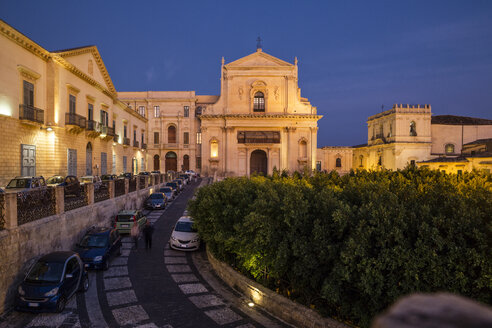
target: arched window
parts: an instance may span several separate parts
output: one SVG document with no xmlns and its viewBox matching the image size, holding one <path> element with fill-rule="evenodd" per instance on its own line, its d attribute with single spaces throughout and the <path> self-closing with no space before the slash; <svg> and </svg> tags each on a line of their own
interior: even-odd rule
<svg viewBox="0 0 492 328">
<path fill-rule="evenodd" d="M 360 155 L 359 157 L 360 163 L 360 167 L 363 167 L 363 155 Z"/>
<path fill-rule="evenodd" d="M 160 159 L 159 155 L 155 154 L 153 159 L 154 163 L 154 171 L 159 171 L 160 169 Z"/>
<path fill-rule="evenodd" d="M 213 158 L 217 158 L 218 156 L 218 141 L 216 140 L 212 140 L 210 144 L 210 157 Z"/>
<path fill-rule="evenodd" d="M 302 158 L 306 158 L 307 156 L 307 142 L 305 140 L 301 140 L 299 143 L 299 157 Z"/>
<path fill-rule="evenodd" d="M 337 168 L 341 168 L 342 167 L 341 158 L 337 157 L 339 158 L 336 158 L 336 166 Z"/>
<path fill-rule="evenodd" d="M 254 106 L 253 108 L 254 112 L 264 112 L 265 110 L 265 103 L 264 94 L 261 92 L 256 92 L 254 96 Z"/>
<path fill-rule="evenodd" d="M 411 122 L 410 123 L 410 136 L 417 136 L 416 125 L 417 124 L 413 121 Z"/>
<path fill-rule="evenodd" d="M 175 126 L 172 125 L 168 127 L 168 143 L 176 143 L 176 130 Z"/>
<path fill-rule="evenodd" d="M 445 153 L 448 154 L 454 154 L 455 150 L 455 146 L 452 144 L 446 144 L 445 147 Z"/>
</svg>

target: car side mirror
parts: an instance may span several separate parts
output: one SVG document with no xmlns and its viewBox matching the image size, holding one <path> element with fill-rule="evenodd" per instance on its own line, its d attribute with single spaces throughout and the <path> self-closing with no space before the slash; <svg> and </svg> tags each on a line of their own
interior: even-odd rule
<svg viewBox="0 0 492 328">
<path fill-rule="evenodd" d="M 66 274 L 66 276 L 64 277 L 68 278 L 66 279 L 73 278 L 73 274 Z"/>
</svg>

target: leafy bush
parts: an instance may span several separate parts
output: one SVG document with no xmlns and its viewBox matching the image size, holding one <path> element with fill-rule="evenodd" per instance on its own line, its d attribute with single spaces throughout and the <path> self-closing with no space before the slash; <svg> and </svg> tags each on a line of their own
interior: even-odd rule
<svg viewBox="0 0 492 328">
<path fill-rule="evenodd" d="M 465 173 L 460 176 L 422 169 L 407 168 L 401 171 L 357 171 L 341 177 L 336 172 L 315 174 L 311 176 L 296 174 L 291 177 L 275 172 L 274 177 L 229 178 L 200 189 L 195 200 L 190 203 L 190 210 L 200 234 L 211 251 L 220 259 L 227 262 L 241 272 L 284 295 L 317 309 L 320 313 L 367 327 L 372 317 L 383 310 L 401 296 L 415 292 L 447 291 L 459 294 L 490 304 L 492 292 L 492 265 L 490 260 L 492 236 L 492 175 L 475 172 Z"/>
</svg>

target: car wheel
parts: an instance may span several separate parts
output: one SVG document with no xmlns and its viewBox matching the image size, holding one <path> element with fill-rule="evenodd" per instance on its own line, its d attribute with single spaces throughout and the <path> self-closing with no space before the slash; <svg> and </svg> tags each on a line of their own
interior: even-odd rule
<svg viewBox="0 0 492 328">
<path fill-rule="evenodd" d="M 66 300 L 64 296 L 60 296 L 60 297 L 57 303 L 56 310 L 59 314 L 60 313 L 64 310 L 66 304 Z"/>
<path fill-rule="evenodd" d="M 106 260 L 103 265 L 103 270 L 105 270 L 105 271 L 109 269 L 109 262 L 110 261 Z"/>
<path fill-rule="evenodd" d="M 82 278 L 81 284 L 79 290 L 79 291 L 84 292 L 86 292 L 89 288 L 89 279 L 87 275 L 84 275 Z"/>
</svg>

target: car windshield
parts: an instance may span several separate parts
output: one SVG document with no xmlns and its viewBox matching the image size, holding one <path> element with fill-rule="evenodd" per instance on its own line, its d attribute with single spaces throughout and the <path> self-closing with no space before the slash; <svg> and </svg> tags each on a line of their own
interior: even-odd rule
<svg viewBox="0 0 492 328">
<path fill-rule="evenodd" d="M 175 188 L 176 188 L 177 184 L 176 186 L 176 183 L 167 183 L 167 185 L 172 187 Z"/>
<path fill-rule="evenodd" d="M 25 280 L 26 282 L 35 283 L 56 283 L 60 281 L 62 276 L 64 267 L 64 263 L 58 262 L 52 262 L 38 261 L 33 267 L 30 271 L 28 275 Z"/>
<path fill-rule="evenodd" d="M 118 214 L 117 218 L 117 222 L 133 222 L 133 215 L 131 214 Z"/>
<path fill-rule="evenodd" d="M 64 178 L 60 176 L 56 176 L 48 178 L 47 182 L 45 183 L 50 184 L 59 184 L 64 182 Z"/>
<path fill-rule="evenodd" d="M 160 188 L 160 190 L 158 191 L 166 193 L 167 192 L 172 192 L 172 189 L 168 187 L 166 188 Z"/>
<path fill-rule="evenodd" d="M 104 175 L 100 178 L 103 180 L 111 180 L 114 178 L 110 175 Z"/>
<path fill-rule="evenodd" d="M 182 221 L 178 221 L 174 230 L 180 232 L 197 232 L 197 230 L 193 227 L 193 223 L 191 222 Z"/>
<path fill-rule="evenodd" d="M 85 235 L 81 242 L 80 241 L 80 246 L 85 247 L 90 247 L 101 248 L 106 246 L 107 242 L 107 236 L 103 235 L 92 235 L 88 234 L 90 235 Z"/>
<path fill-rule="evenodd" d="M 93 182 L 93 179 L 90 177 L 82 177 L 81 179 L 80 177 L 80 182 L 83 183 L 89 183 Z"/>
<path fill-rule="evenodd" d="M 152 199 L 164 199 L 164 195 L 161 193 L 154 193 L 152 194 L 151 194 L 149 198 Z"/>
<path fill-rule="evenodd" d="M 29 188 L 31 184 L 31 179 L 12 179 L 6 187 L 6 189 L 15 188 Z"/>
</svg>

